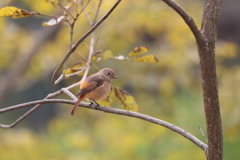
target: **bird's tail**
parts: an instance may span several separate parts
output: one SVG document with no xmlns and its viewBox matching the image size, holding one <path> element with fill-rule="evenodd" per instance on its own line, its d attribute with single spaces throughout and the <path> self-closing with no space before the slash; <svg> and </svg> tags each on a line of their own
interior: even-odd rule
<svg viewBox="0 0 240 160">
<path fill-rule="evenodd" d="M 86 95 L 80 95 L 79 99 L 78 100 L 75 104 L 71 112 L 71 115 L 74 115 L 75 114 L 76 110 L 78 107 L 81 101 L 82 101 L 85 96 Z"/>
</svg>

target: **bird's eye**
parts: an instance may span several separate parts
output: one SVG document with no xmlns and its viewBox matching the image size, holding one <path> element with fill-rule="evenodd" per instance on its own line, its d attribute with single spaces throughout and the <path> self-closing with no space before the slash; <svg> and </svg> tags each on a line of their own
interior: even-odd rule
<svg viewBox="0 0 240 160">
<path fill-rule="evenodd" d="M 110 75 L 110 72 L 108 72 L 107 75 Z"/>
</svg>

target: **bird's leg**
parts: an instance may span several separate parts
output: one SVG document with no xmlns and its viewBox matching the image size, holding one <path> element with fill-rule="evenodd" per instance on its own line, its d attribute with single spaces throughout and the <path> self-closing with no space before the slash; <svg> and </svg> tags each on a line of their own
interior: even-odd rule
<svg viewBox="0 0 240 160">
<path fill-rule="evenodd" d="M 100 106 L 96 101 L 92 100 L 91 103 L 94 103 L 98 106 Z"/>
<path fill-rule="evenodd" d="M 92 100 L 90 100 L 90 106 L 94 104 L 96 104 L 95 108 L 96 110 L 97 106 L 100 106 L 96 101 Z"/>
</svg>

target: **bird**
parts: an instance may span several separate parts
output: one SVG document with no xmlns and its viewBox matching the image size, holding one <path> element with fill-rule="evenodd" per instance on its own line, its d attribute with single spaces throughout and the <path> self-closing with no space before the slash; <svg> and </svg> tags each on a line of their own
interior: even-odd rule
<svg viewBox="0 0 240 160">
<path fill-rule="evenodd" d="M 117 76 L 115 76 L 114 71 L 110 68 L 104 68 L 96 73 L 89 76 L 82 81 L 80 85 L 80 90 L 77 94 L 76 96 L 79 96 L 79 98 L 75 104 L 71 112 L 71 115 L 74 115 L 78 106 L 80 103 L 84 98 L 90 101 L 92 105 L 94 103 L 98 105 L 99 105 L 96 101 L 102 100 L 106 98 L 109 94 L 111 90 L 111 84 L 113 79 L 117 78 Z"/>
</svg>

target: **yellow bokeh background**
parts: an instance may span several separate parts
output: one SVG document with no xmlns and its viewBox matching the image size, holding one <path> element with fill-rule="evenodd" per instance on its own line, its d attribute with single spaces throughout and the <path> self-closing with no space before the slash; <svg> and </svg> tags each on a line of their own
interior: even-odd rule
<svg viewBox="0 0 240 160">
<path fill-rule="evenodd" d="M 193 36 L 188 27 L 180 17 L 162 1 L 131 0 L 122 1 L 105 22 L 96 30 L 95 35 L 97 41 L 96 50 L 110 50 L 114 56 L 127 56 L 135 46 L 143 45 L 149 48 L 148 54 L 153 54 L 158 58 L 159 62 L 155 64 L 127 61 L 122 61 L 110 58 L 96 65 L 100 68 L 107 67 L 113 68 L 118 78 L 112 85 L 122 88 L 134 96 L 139 108 L 139 112 L 167 121 L 176 125 L 186 130 L 204 142 L 205 141 L 198 127 L 198 121 L 206 134 L 205 119 L 203 105 L 199 61 L 196 44 Z M 33 159 L 64 160 L 78 159 L 83 160 L 102 160 L 123 159 L 128 160 L 137 159 L 142 160 L 153 159 L 175 160 L 179 159 L 192 160 L 200 160 L 205 159 L 204 152 L 190 141 L 171 131 L 155 124 L 134 118 L 110 114 L 94 110 L 80 108 L 75 116 L 70 115 L 72 105 L 54 104 L 48 104 L 41 107 L 21 123 L 12 129 L 0 129 L 0 159 L 7 160 Z M 47 94 L 78 81 L 80 77 L 74 77 L 66 79 L 55 87 L 50 84 L 51 76 L 56 67 L 67 52 L 69 47 L 70 31 L 68 25 L 60 25 L 59 31 L 45 42 L 31 59 L 28 66 L 14 80 L 13 85 L 5 95 L 1 102 L 1 108 L 17 104 L 44 98 Z M 239 155 L 240 143 L 239 135 L 240 131 L 239 83 L 240 79 L 239 52 L 239 47 L 236 43 L 219 39 L 216 43 L 216 59 L 222 120 L 223 124 L 224 146 L 224 155 L 226 160 L 230 160 Z M 18 19 L 0 18 L 0 29 L 1 33 L 0 40 L 0 80 L 4 78 L 28 53 L 31 47 L 38 43 L 39 35 L 46 33 L 52 27 L 44 27 L 40 24 L 50 19 L 46 17 L 34 16 Z M 50 4 L 43 0 L 39 1 L 24 0 L 18 1 L 12 0 L 0 2 L 0 7 L 11 5 L 31 11 L 37 11 L 41 13 L 59 15 L 56 9 Z M 203 1 L 185 1 L 179 0 L 177 1 L 194 19 L 196 23 L 200 28 L 203 6 Z M 78 48 L 70 58 L 69 67 L 77 61 L 87 57 L 89 49 L 89 37 Z M 78 40 L 89 28 L 86 18 L 82 16 L 78 21 L 75 27 L 73 41 Z M 0 123 L 9 124 L 27 110 L 18 110 L 0 115 Z M 103 4 L 99 13 L 99 17 L 103 16 L 114 3 L 114 0 L 103 0 Z M 96 11 L 97 2 L 91 1 L 86 11 L 92 19 Z M 121 109 L 121 103 L 114 98 L 112 107 Z M 73 94 L 77 93 L 78 87 L 72 90 Z M 98 71 L 93 66 L 91 73 Z M 64 95 L 59 98 L 69 98 Z M 66 5 L 66 0 L 61 2 Z"/>
</svg>

